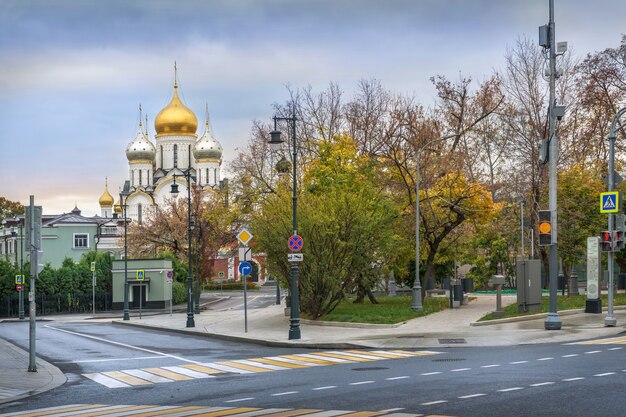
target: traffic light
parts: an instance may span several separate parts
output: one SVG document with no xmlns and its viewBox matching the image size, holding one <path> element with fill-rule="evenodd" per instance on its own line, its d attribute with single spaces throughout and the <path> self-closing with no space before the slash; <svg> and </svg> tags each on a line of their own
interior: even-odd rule
<svg viewBox="0 0 626 417">
<path fill-rule="evenodd" d="M 553 244 L 552 233 L 552 218 L 550 210 L 539 210 L 539 246 L 549 246 Z"/>
<path fill-rule="evenodd" d="M 622 230 L 616 230 L 614 233 L 614 251 L 620 251 L 624 248 L 625 244 L 624 235 L 624 231 Z"/>
<path fill-rule="evenodd" d="M 609 231 L 603 231 L 600 236 L 600 240 L 601 250 L 604 252 L 609 252 L 613 251 L 613 234 Z"/>
</svg>

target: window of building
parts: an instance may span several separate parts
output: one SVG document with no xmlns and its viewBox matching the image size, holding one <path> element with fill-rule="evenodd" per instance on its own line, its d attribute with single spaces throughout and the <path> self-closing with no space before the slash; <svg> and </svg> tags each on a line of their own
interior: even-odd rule
<svg viewBox="0 0 626 417">
<path fill-rule="evenodd" d="M 89 248 L 89 235 L 87 234 L 74 234 L 74 248 L 77 249 L 85 249 Z"/>
<path fill-rule="evenodd" d="M 142 212 L 143 212 L 142 208 L 142 204 L 138 204 L 138 223 L 141 224 L 142 222 Z"/>
<path fill-rule="evenodd" d="M 160 166 L 162 170 L 163 168 L 163 145 L 161 145 L 160 148 Z"/>
<path fill-rule="evenodd" d="M 208 184 L 210 183 L 209 174 L 209 168 L 206 168 L 206 170 L 205 183 Z"/>
<path fill-rule="evenodd" d="M 217 179 L 217 169 L 214 169 L 214 179 L 213 184 L 217 184 L 218 180 Z"/>
<path fill-rule="evenodd" d="M 177 168 L 178 166 L 178 148 L 177 144 L 174 144 L 173 159 L 174 157 L 174 168 Z"/>
</svg>

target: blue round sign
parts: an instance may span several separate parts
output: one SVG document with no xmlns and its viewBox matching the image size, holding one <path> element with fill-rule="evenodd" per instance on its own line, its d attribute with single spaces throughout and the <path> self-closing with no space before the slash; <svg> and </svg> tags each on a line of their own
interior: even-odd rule
<svg viewBox="0 0 626 417">
<path fill-rule="evenodd" d="M 241 276 L 246 276 L 251 274 L 252 272 L 252 266 L 249 262 L 245 261 L 244 262 L 240 262 L 238 267 L 238 271 Z"/>
</svg>

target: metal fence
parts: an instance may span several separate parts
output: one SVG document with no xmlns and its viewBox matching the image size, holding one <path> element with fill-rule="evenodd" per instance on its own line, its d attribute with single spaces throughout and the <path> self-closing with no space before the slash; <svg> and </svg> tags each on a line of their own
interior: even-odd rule
<svg viewBox="0 0 626 417">
<path fill-rule="evenodd" d="M 36 315 L 44 315 L 68 313 L 80 313 L 93 311 L 92 296 L 92 292 L 87 293 L 61 294 L 50 295 L 42 294 L 36 295 Z M 19 292 L 17 294 L 0 298 L 0 317 L 19 317 Z M 95 303 L 96 311 L 110 311 L 112 303 L 112 294 L 108 292 L 95 293 Z M 24 300 L 24 314 L 28 317 L 29 304 L 27 292 L 23 292 Z"/>
</svg>

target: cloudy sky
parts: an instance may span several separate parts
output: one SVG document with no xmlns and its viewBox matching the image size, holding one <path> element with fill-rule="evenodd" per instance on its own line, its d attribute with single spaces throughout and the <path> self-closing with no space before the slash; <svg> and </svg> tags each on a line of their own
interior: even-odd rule
<svg viewBox="0 0 626 417">
<path fill-rule="evenodd" d="M 176 60 L 183 102 L 195 112 L 202 128 L 207 102 L 214 132 L 224 147 L 224 160 L 233 159 L 236 148 L 246 146 L 253 119 L 271 120 L 271 104 L 287 100 L 286 84 L 298 87 L 310 85 L 319 91 L 335 81 L 348 95 L 360 79 L 376 78 L 393 91 L 417 95 L 423 103 L 431 103 L 435 92 L 428 78 L 439 73 L 457 80 L 459 73 L 481 80 L 503 66 L 503 53 L 521 36 L 537 39 L 537 27 L 548 22 L 548 0 L 101 0 L 0 0 L 0 195 L 26 204 L 31 193 L 47 213 L 68 212 L 77 204 L 87 216 L 101 213 L 97 201 L 103 190 L 105 177 L 109 177 L 109 189 L 115 196 L 127 175 L 128 166 L 124 150 L 138 129 L 138 107 L 140 103 L 150 120 L 152 138 L 154 117 L 169 101 L 172 94 L 173 64 Z M 556 0 L 556 40 L 565 40 L 578 55 L 617 46 L 625 30 L 626 0 Z"/>
</svg>

